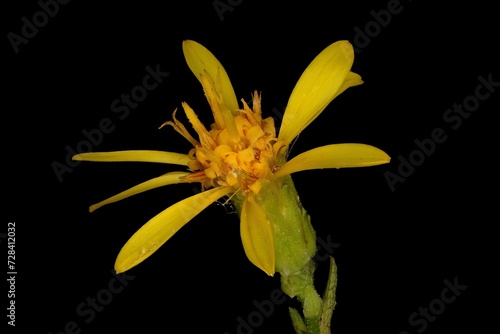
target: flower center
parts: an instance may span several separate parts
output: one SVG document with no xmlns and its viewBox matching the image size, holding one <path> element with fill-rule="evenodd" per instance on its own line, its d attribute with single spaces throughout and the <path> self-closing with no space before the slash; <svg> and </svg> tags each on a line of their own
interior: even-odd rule
<svg viewBox="0 0 500 334">
<path fill-rule="evenodd" d="M 261 181 L 271 175 L 276 163 L 276 149 L 282 146 L 277 142 L 273 117 L 262 119 L 260 105 L 260 96 L 255 92 L 253 97 L 252 110 L 243 100 L 243 108 L 225 117 L 218 119 L 217 110 L 213 111 L 216 122 L 211 125 L 211 129 L 207 131 L 201 124 L 192 110 L 187 104 L 183 104 L 186 114 L 200 138 L 200 142 L 194 142 L 194 147 L 189 154 L 192 159 L 188 166 L 194 172 L 186 178 L 191 181 L 200 181 L 205 188 L 220 186 L 231 186 L 237 191 L 258 193 L 261 188 Z M 179 130 L 182 126 L 174 117 L 175 127 L 186 137 L 185 133 Z"/>
<path fill-rule="evenodd" d="M 184 178 L 190 182 L 200 182 L 204 188 L 220 186 L 229 186 L 234 188 L 234 192 L 241 192 L 245 194 L 251 192 L 258 193 L 262 186 L 261 180 L 271 177 L 276 166 L 278 153 L 286 144 L 282 141 L 277 141 L 273 117 L 262 119 L 260 94 L 254 91 L 251 109 L 243 99 L 243 109 L 231 110 L 225 102 L 219 71 L 215 80 L 206 72 L 200 79 L 204 92 L 212 111 L 215 121 L 208 130 L 204 127 L 191 107 L 186 103 L 181 103 L 184 111 L 193 128 L 198 135 L 199 141 L 192 137 L 183 124 L 176 119 L 174 110 L 173 120 L 165 123 L 172 126 L 195 147 L 189 151 L 189 155 L 192 159 L 188 165 L 193 173 Z"/>
</svg>

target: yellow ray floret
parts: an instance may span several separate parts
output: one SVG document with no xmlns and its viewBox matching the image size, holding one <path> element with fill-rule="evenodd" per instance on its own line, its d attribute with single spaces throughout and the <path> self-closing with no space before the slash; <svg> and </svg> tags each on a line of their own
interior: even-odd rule
<svg viewBox="0 0 500 334">
<path fill-rule="evenodd" d="M 360 76 L 356 74 L 349 75 L 354 59 L 354 52 L 351 44 L 347 41 L 338 41 L 325 48 L 310 64 L 302 74 L 291 94 L 283 117 L 282 124 L 278 138 L 284 141 L 288 144 L 315 119 L 338 94 L 349 87 L 363 83 Z"/>
<path fill-rule="evenodd" d="M 266 214 L 260 206 L 255 201 L 252 196 L 248 196 L 243 204 L 241 216 L 240 230 L 243 247 L 248 258 L 253 264 L 262 270 L 268 275 L 273 276 L 275 272 L 275 249 L 273 228 Z"/>
<path fill-rule="evenodd" d="M 149 150 L 129 150 L 125 151 L 97 152 L 81 153 L 73 156 L 71 160 L 80 161 L 109 162 L 144 162 L 161 163 L 181 165 L 187 166 L 190 160 L 188 155 L 184 154 L 169 152 Z"/>
<path fill-rule="evenodd" d="M 340 88 L 338 90 L 333 98 L 335 99 L 335 98 L 349 88 L 363 84 L 363 80 L 359 74 L 353 72 L 349 72 L 346 77 Z"/>
<path fill-rule="evenodd" d="M 281 177 L 295 172 L 314 169 L 333 168 L 365 167 L 378 165 L 390 162 L 390 157 L 383 151 L 371 145 L 351 143 L 345 144 L 334 144 L 315 148 L 300 154 L 284 164 L 279 170 L 274 173 L 275 177 Z"/>
<path fill-rule="evenodd" d="M 115 263 L 115 269 L 117 273 L 123 272 L 135 266 L 143 261 L 151 255 L 169 239 L 181 228 L 209 205 L 231 192 L 231 188 L 227 187 L 219 187 L 203 192 L 180 201 L 166 209 L 151 219 L 136 232 L 127 242 L 120 251 Z"/>
<path fill-rule="evenodd" d="M 201 83 L 201 76 L 206 74 L 207 72 L 215 83 L 215 87 L 219 93 L 221 93 L 224 102 L 232 112 L 236 112 L 238 105 L 235 93 L 227 73 L 222 65 L 214 55 L 210 51 L 200 44 L 191 40 L 183 41 L 182 46 L 185 58 L 188 66 L 196 77 Z"/>
<path fill-rule="evenodd" d="M 144 182 L 140 184 L 126 190 L 107 199 L 95 204 L 90 206 L 89 211 L 92 212 L 103 206 L 107 204 L 113 203 L 134 195 L 156 188 L 168 185 L 186 182 L 183 178 L 191 174 L 187 172 L 171 172 Z"/>
</svg>

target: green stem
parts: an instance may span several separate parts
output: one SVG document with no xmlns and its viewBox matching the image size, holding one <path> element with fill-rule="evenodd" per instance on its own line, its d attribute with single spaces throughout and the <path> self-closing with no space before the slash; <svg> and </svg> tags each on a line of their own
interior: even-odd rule
<svg viewBox="0 0 500 334">
<path fill-rule="evenodd" d="M 336 268 L 333 260 L 331 258 L 329 279 L 323 298 L 317 293 L 314 284 L 314 278 L 315 264 L 312 260 L 316 252 L 316 234 L 310 222 L 310 218 L 305 209 L 303 208 L 290 175 L 276 179 L 262 180 L 262 190 L 253 197 L 266 214 L 268 221 L 272 224 L 275 244 L 275 270 L 280 274 L 282 290 L 292 298 L 297 297 L 302 306 L 302 313 L 290 308 L 290 314 L 295 331 L 299 334 L 329 334 L 331 317 L 335 304 Z M 245 197 L 241 194 L 236 194 L 231 200 L 240 214 Z"/>
<path fill-rule="evenodd" d="M 315 289 L 313 279 L 314 267 L 316 266 L 312 260 L 298 272 L 289 275 L 283 274 L 281 276 L 281 287 L 284 292 L 291 297 L 296 297 L 301 302 L 302 306 L 303 322 L 307 330 L 304 333 L 319 334 L 319 328 L 322 306 L 323 301 Z M 295 323 L 293 327 L 297 327 Z"/>
<path fill-rule="evenodd" d="M 301 271 L 292 275 L 281 275 L 282 290 L 291 297 L 296 297 L 301 303 L 303 308 L 302 315 L 295 309 L 290 308 L 290 314 L 294 328 L 297 334 L 331 334 L 330 327 L 332 315 L 336 302 L 335 302 L 337 279 L 337 272 L 335 263 L 333 257 L 330 257 L 330 271 L 326 288 L 322 299 L 314 288 L 313 280 L 314 266 L 314 262 L 310 261 Z"/>
</svg>

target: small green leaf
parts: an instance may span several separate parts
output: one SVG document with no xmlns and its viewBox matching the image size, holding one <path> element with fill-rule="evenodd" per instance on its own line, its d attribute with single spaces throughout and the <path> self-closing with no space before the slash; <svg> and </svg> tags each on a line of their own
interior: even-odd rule
<svg viewBox="0 0 500 334">
<path fill-rule="evenodd" d="M 334 257 L 330 257 L 330 270 L 326 288 L 323 297 L 323 302 L 321 314 L 320 327 L 320 334 L 330 334 L 330 329 L 332 314 L 336 304 L 336 298 L 337 276 L 337 267 L 333 258 Z"/>
<path fill-rule="evenodd" d="M 297 334 L 306 334 L 307 330 L 306 326 L 302 317 L 296 309 L 290 307 L 289 309 L 290 315 L 294 329 Z"/>
</svg>

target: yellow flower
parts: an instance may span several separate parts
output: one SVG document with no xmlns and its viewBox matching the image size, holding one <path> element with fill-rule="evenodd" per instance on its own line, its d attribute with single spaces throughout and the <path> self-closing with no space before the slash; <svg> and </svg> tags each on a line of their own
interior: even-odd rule
<svg viewBox="0 0 500 334">
<path fill-rule="evenodd" d="M 197 136 L 193 137 L 184 125 L 178 120 L 174 111 L 172 120 L 162 124 L 171 126 L 194 146 L 187 154 L 146 150 L 88 153 L 74 155 L 72 160 L 109 162 L 124 161 L 135 161 L 174 164 L 187 167 L 188 171 L 170 172 L 135 186 L 90 207 L 91 212 L 102 206 L 157 187 L 179 183 L 200 182 L 203 191 L 172 205 L 154 217 L 139 229 L 122 248 L 115 263 L 115 268 L 118 273 L 126 271 L 145 260 L 187 223 L 208 206 L 223 197 L 228 195 L 240 214 L 241 238 L 246 255 L 253 264 L 271 276 L 276 272 L 293 272 L 311 258 L 315 250 L 313 229 L 302 223 L 295 228 L 289 215 L 305 215 L 288 175 L 300 171 L 314 169 L 372 166 L 389 162 L 390 157 L 379 149 L 369 145 L 353 143 L 322 146 L 303 153 L 287 161 L 287 154 L 291 141 L 312 122 L 335 97 L 350 87 L 362 84 L 361 76 L 350 71 L 354 58 L 353 47 L 346 41 L 335 42 L 322 51 L 309 65 L 298 81 L 289 99 L 278 136 L 272 117 L 263 118 L 261 111 L 261 95 L 254 91 L 251 108 L 243 99 L 239 105 L 231 83 L 225 69 L 210 51 L 196 42 L 188 40 L 183 42 L 183 50 L 188 66 L 201 83 L 214 117 L 214 122 L 208 129 L 202 124 L 193 110 L 186 102 L 182 103 L 182 108 Z M 295 258 L 294 238 L 303 238 L 304 251 Z M 281 199 L 279 194 L 284 188 L 287 193 Z M 295 205 L 286 204 L 290 199 Z M 272 208 L 275 203 L 280 209 Z"/>
</svg>

